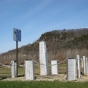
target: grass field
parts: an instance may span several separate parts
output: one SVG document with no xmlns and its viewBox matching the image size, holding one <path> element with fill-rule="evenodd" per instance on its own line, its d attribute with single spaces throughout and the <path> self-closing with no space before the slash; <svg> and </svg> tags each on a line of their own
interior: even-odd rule
<svg viewBox="0 0 88 88">
<path fill-rule="evenodd" d="M 1 68 L 0 69 L 0 77 L 11 77 L 11 68 L 5 68 L 7 67 L 3 68 L 5 67 Z M 59 64 L 59 66 L 58 64 L 59 68 L 58 71 L 59 69 L 59 74 L 65 73 L 66 71 L 65 66 L 66 68 L 66 64 Z M 24 67 L 20 67 L 19 69 L 18 67 L 18 74 L 20 75 L 24 75 L 25 74 L 25 70 Z M 40 67 L 39 66 L 35 66 L 34 69 L 34 71 L 35 75 L 39 75 L 40 73 Z M 49 66 L 49 71 L 51 74 L 51 66 Z"/>
<path fill-rule="evenodd" d="M 34 81 L 36 80 L 32 81 L 2 81 L 2 79 L 0 79 L 0 88 L 88 88 L 88 82 L 67 82 L 53 81 Z M 11 68 L 0 68 L 0 78 L 11 77 Z M 59 74 L 62 73 L 64 73 L 66 69 L 66 64 L 62 64 L 58 65 L 59 67 Z M 19 75 L 23 75 L 25 70 L 23 67 L 22 68 L 18 68 L 18 71 Z M 39 67 L 35 67 L 34 70 L 35 68 L 35 74 L 38 75 L 39 75 L 40 69 Z M 51 67 L 49 67 L 49 70 L 51 70 Z"/>
<path fill-rule="evenodd" d="M 0 88 L 88 88 L 88 82 L 66 82 L 52 81 L 54 82 L 46 81 L 24 81 L 26 82 L 18 81 L 11 81 L 13 82 L 9 81 L 0 81 Z"/>
<path fill-rule="evenodd" d="M 7 77 L 11 77 L 11 68 L 0 68 L 0 78 L 2 78 L 5 77 L 3 78 Z M 24 73 L 24 68 L 18 68 L 18 71 L 19 75 L 23 75 Z"/>
</svg>

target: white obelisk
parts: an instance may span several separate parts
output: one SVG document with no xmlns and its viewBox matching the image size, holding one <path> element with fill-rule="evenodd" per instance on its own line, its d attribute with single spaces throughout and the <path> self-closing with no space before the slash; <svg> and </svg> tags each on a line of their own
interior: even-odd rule
<svg viewBox="0 0 88 88">
<path fill-rule="evenodd" d="M 42 42 L 39 42 L 39 55 L 40 67 L 40 75 L 48 75 L 49 74 L 48 67 L 48 60 L 46 47 L 46 43 L 44 41 L 40 41 Z"/>
</svg>

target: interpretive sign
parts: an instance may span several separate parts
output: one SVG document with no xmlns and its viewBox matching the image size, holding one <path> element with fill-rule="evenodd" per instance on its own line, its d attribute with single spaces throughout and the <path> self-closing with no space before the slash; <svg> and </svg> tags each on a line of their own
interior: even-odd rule
<svg viewBox="0 0 88 88">
<path fill-rule="evenodd" d="M 21 41 L 21 30 L 14 28 L 13 31 L 13 37 L 14 41 Z"/>
</svg>

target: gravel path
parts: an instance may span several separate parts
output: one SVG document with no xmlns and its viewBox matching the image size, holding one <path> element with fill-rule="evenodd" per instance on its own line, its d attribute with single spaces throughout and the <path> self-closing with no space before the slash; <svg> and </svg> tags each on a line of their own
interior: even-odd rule
<svg viewBox="0 0 88 88">
<path fill-rule="evenodd" d="M 33 81 L 53 81 L 57 80 L 58 81 L 67 82 L 66 78 L 66 74 L 57 74 L 59 75 L 54 75 L 44 76 L 36 75 L 35 78 L 37 78 Z M 8 78 L 1 80 L 4 81 L 26 81 L 25 78 L 26 77 L 18 77 L 16 78 Z M 81 78 L 74 81 L 75 82 L 84 82 L 88 81 L 88 76 L 81 76 Z M 29 81 L 30 81 L 30 80 L 29 79 Z"/>
</svg>

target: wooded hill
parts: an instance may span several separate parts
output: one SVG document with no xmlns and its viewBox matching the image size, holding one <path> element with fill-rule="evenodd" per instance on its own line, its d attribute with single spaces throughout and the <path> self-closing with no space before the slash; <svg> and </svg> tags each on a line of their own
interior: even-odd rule
<svg viewBox="0 0 88 88">
<path fill-rule="evenodd" d="M 48 32 L 45 33 L 41 35 L 39 39 L 34 42 L 33 44 L 29 44 L 21 47 L 19 49 L 19 62 L 20 62 L 25 59 L 34 59 L 35 61 L 39 61 L 39 42 L 41 41 L 45 41 L 46 43 L 48 55 L 49 62 L 54 59 L 61 60 L 63 60 L 68 57 L 72 57 L 75 58 L 77 54 L 79 54 L 81 58 L 84 54 L 87 58 L 88 56 L 88 28 L 82 28 L 80 29 L 71 29 L 65 30 L 67 29 L 59 30 L 55 30 Z M 7 52 L 2 54 L 1 56 L 0 54 L 0 60 L 1 62 L 3 57 L 4 58 L 4 61 L 10 62 L 11 60 L 16 58 L 15 55 L 16 50 L 15 52 L 15 50 L 11 50 Z M 8 59 L 5 60 L 5 58 L 6 58 Z"/>
</svg>

